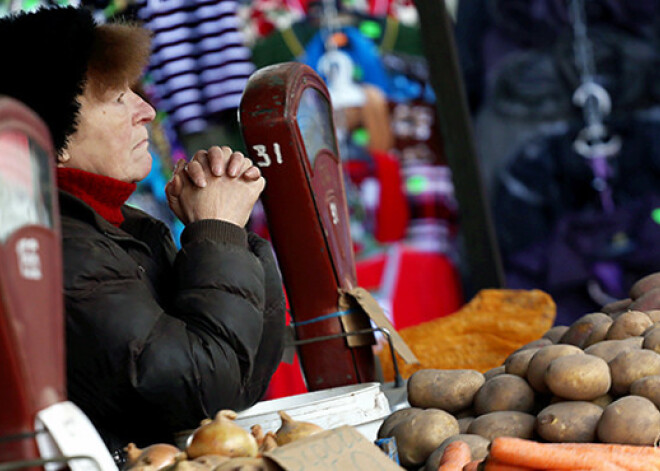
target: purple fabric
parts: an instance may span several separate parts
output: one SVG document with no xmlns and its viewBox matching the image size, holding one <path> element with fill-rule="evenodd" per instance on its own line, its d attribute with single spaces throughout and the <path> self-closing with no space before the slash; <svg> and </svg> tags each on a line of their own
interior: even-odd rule
<svg viewBox="0 0 660 471">
<path fill-rule="evenodd" d="M 507 287 L 513 289 L 540 289 L 550 293 L 557 305 L 556 325 L 568 325 L 583 315 L 601 309 L 604 300 L 595 298 L 589 290 L 590 283 L 611 300 L 625 298 L 633 283 L 648 274 L 660 271 L 660 226 L 651 217 L 652 210 L 660 207 L 660 195 L 652 194 L 642 199 L 619 207 L 610 214 L 595 209 L 568 213 L 561 218 L 548 238 L 509 256 L 506 261 Z"/>
</svg>

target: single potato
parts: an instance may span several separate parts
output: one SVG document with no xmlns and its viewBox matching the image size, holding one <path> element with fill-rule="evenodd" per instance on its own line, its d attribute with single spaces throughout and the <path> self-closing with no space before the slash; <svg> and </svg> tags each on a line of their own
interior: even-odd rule
<svg viewBox="0 0 660 471">
<path fill-rule="evenodd" d="M 606 339 L 609 340 L 618 340 L 641 335 L 653 322 L 648 315 L 644 312 L 636 310 L 632 310 L 624 313 L 617 317 L 611 324 L 607 332 Z"/>
<path fill-rule="evenodd" d="M 605 408 L 597 427 L 597 436 L 603 443 L 614 443 L 636 445 L 654 445 L 656 439 L 660 434 L 660 413 L 656 407 L 650 400 L 640 396 L 631 395 L 619 399 L 613 402 Z"/>
<path fill-rule="evenodd" d="M 605 360 L 596 356 L 587 354 L 579 354 L 559 357 L 551 361 L 546 370 L 545 377 L 545 383 L 550 391 L 557 396 L 567 399 L 579 401 L 588 401 L 593 400 L 605 394 L 609 391 L 612 381 L 608 364 Z"/>
<path fill-rule="evenodd" d="M 597 425 L 603 412 L 602 408 L 590 402 L 580 401 L 565 401 L 549 405 L 537 414 L 536 423 L 536 430 L 539 436 L 550 442 L 593 442 L 596 438 Z"/>
<path fill-rule="evenodd" d="M 390 437 L 391 433 L 395 426 L 404 421 L 409 419 L 413 416 L 423 411 L 423 409 L 414 407 L 410 407 L 408 408 L 400 409 L 391 413 L 383 422 L 380 427 L 377 434 L 378 438 L 383 438 Z"/>
<path fill-rule="evenodd" d="M 412 407 L 440 409 L 452 413 L 468 408 L 472 403 L 474 395 L 485 382 L 484 375 L 478 371 L 465 369 L 456 370 L 424 369 L 416 372 L 410 377 L 407 384 L 408 400 Z"/>
<path fill-rule="evenodd" d="M 611 393 L 615 395 L 620 396 L 628 393 L 633 382 L 641 378 L 660 374 L 660 354 L 650 350 L 643 350 L 641 349 L 622 352 L 609 362 L 612 380 Z"/>
<path fill-rule="evenodd" d="M 451 414 L 438 409 L 427 409 L 398 424 L 392 431 L 392 435 L 396 440 L 399 457 L 402 465 L 406 467 L 423 465 L 434 450 L 440 446 L 445 439 L 459 433 L 458 421 Z"/>
<path fill-rule="evenodd" d="M 475 418 L 468 429 L 468 434 L 477 434 L 491 441 L 496 438 L 502 436 L 506 436 L 529 439 L 533 438 L 536 416 L 527 413 L 515 411 L 496 411 Z"/>
<path fill-rule="evenodd" d="M 604 339 L 613 321 L 611 317 L 604 313 L 597 312 L 584 315 L 575 321 L 564 334 L 557 343 L 574 345 L 583 348 Z"/>
<path fill-rule="evenodd" d="M 475 395 L 474 400 L 474 409 L 477 416 L 496 411 L 513 411 L 530 412 L 534 406 L 534 392 L 525 379 L 515 375 L 509 374 L 502 374 L 487 380 Z"/>
<path fill-rule="evenodd" d="M 540 348 L 531 348 L 512 353 L 505 361 L 504 365 L 505 373 L 519 376 L 525 379 L 527 372 L 529 363 L 532 357 Z"/>
</svg>

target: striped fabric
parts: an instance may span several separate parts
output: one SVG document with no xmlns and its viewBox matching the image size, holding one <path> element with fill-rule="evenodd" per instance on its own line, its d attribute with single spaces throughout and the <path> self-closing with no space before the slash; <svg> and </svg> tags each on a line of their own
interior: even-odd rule
<svg viewBox="0 0 660 471">
<path fill-rule="evenodd" d="M 255 69 L 252 62 L 249 48 L 245 46 L 237 14 L 238 0 L 139 0 L 138 16 L 154 34 L 150 71 L 158 101 L 157 106 L 168 113 L 179 132 L 186 134 L 203 131 L 215 113 L 238 107 L 242 93 L 248 78 Z"/>
</svg>

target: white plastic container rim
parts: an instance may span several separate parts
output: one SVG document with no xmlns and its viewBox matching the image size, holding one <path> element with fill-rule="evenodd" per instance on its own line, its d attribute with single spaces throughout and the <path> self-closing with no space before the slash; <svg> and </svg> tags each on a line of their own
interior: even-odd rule
<svg viewBox="0 0 660 471">
<path fill-rule="evenodd" d="M 380 387 L 380 383 L 363 383 L 296 395 L 257 403 L 256 405 L 239 413 L 236 420 L 237 424 L 247 429 L 254 425 L 260 424 L 265 433 L 271 431 L 275 432 L 281 425 L 281 420 L 277 411 L 284 411 L 295 420 L 313 423 L 325 429 L 330 429 L 345 425 L 353 426 L 371 441 L 375 440 L 378 428 L 382 422 L 391 412 L 388 400 Z"/>
</svg>

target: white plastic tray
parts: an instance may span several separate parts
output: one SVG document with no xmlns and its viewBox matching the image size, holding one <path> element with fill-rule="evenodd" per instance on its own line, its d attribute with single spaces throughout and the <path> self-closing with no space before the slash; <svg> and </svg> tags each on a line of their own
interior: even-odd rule
<svg viewBox="0 0 660 471">
<path fill-rule="evenodd" d="M 247 429 L 256 424 L 262 425 L 264 432 L 275 431 L 280 427 L 281 421 L 277 411 L 283 410 L 296 420 L 314 423 L 325 429 L 330 429 L 343 425 L 352 425 L 369 440 L 375 441 L 378 429 L 383 421 L 391 412 L 388 400 L 380 387 L 380 383 L 364 383 L 291 396 L 258 403 L 252 407 L 239 413 L 236 423 Z"/>
</svg>

